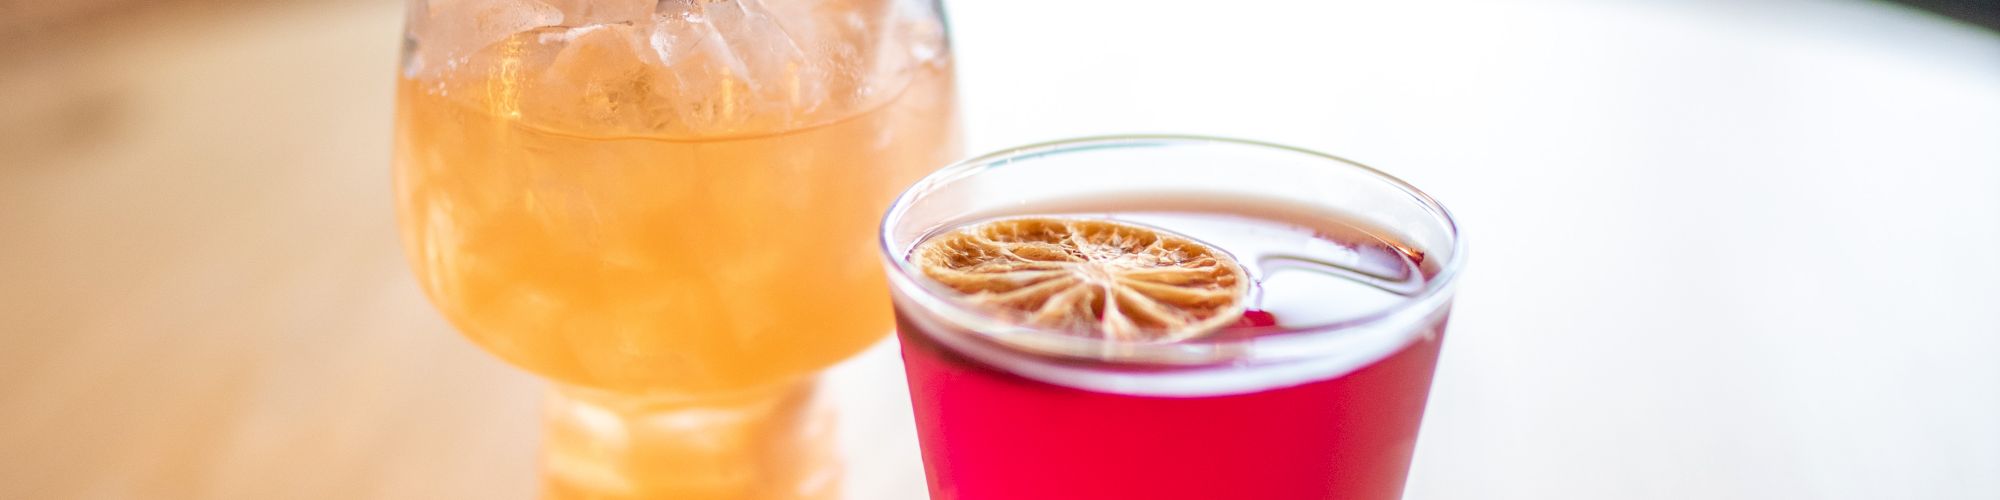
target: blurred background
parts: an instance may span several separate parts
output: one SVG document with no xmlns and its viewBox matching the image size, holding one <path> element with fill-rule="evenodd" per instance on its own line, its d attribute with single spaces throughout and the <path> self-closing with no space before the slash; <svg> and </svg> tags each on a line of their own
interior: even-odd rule
<svg viewBox="0 0 2000 500">
<path fill-rule="evenodd" d="M 1409 499 L 1764 499 L 2000 499 L 2000 214 L 2000 8 L 1990 1 L 1520 1 L 1500 2 L 950 2 L 970 153 L 1065 136 L 1134 132 L 1176 132 L 1250 137 L 1320 149 L 1386 169 L 1437 195 L 1464 219 L 1474 246 L 1411 478 Z M 403 7 L 397 0 L 0 0 L 0 498 L 529 498 L 533 492 L 538 383 L 462 341 L 426 304 L 403 263 L 393 226 L 388 173 L 392 91 Z M 922 498 L 922 480 L 893 349 L 882 345 L 834 374 L 846 440 L 871 443 L 850 462 L 857 498 Z"/>
</svg>

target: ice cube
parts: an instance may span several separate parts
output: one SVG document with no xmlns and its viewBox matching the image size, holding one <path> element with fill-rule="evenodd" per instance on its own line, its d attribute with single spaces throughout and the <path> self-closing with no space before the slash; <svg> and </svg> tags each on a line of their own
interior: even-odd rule
<svg viewBox="0 0 2000 500">
<path fill-rule="evenodd" d="M 783 123 L 811 112 L 825 101 L 824 62 L 812 57 L 797 38 L 757 0 L 664 0 L 658 4 L 650 44 L 675 78 L 673 97 L 690 125 L 702 129 L 731 129 L 767 119 Z M 793 23 L 810 24 L 813 19 L 793 19 Z"/>
<path fill-rule="evenodd" d="M 875 2 L 843 3 L 745 0 L 440 0 L 428 6 L 424 24 L 413 24 L 418 50 L 410 75 L 429 79 L 433 91 L 485 100 L 480 105 L 502 115 L 565 130 L 615 134 L 708 135 L 775 131 L 814 124 L 870 99 L 895 94 L 908 58 L 901 31 L 878 32 L 899 26 L 876 18 L 888 14 Z"/>
<path fill-rule="evenodd" d="M 534 102 L 534 117 L 541 121 L 563 123 L 588 130 L 647 131 L 660 129 L 662 120 L 670 120 L 677 112 L 672 107 L 674 103 L 662 95 L 671 91 L 672 78 L 645 41 L 645 29 L 628 24 L 600 24 L 571 29 L 547 43 L 560 44 L 560 50 L 540 71 L 535 91 L 529 96 Z"/>
<path fill-rule="evenodd" d="M 417 57 L 406 70 L 412 74 L 433 74 L 443 69 L 463 62 L 464 58 L 487 46 L 506 39 L 514 34 L 545 26 L 555 26 L 563 23 L 563 12 L 548 4 L 534 0 L 435 0 L 428 3 L 428 9 L 417 33 Z"/>
</svg>

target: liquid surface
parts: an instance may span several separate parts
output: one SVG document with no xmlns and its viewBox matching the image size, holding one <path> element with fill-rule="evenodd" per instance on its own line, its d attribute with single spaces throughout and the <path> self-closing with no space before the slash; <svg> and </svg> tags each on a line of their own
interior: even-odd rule
<svg viewBox="0 0 2000 500">
<path fill-rule="evenodd" d="M 1325 221 L 1310 225 L 1231 214 L 1203 213 L 1140 212 L 1115 214 L 1112 218 L 1168 229 L 1222 249 L 1236 259 L 1255 281 L 1247 309 L 1267 313 L 1279 327 L 1302 327 L 1349 320 L 1391 308 L 1421 290 L 1426 277 L 1410 250 L 1375 236 L 1363 228 Z"/>
<path fill-rule="evenodd" d="M 1239 326 L 1303 328 L 1363 318 L 1395 308 L 1419 295 L 1439 268 L 1436 262 L 1427 262 L 1424 251 L 1398 242 L 1386 231 L 1282 203 L 1226 197 L 1191 198 L 1164 196 L 1118 196 L 1037 204 L 1011 210 L 995 218 L 1042 217 L 1089 220 L 1096 219 L 1134 223 L 1185 236 L 1223 251 L 1246 271 L 1253 283 L 1245 299 L 1247 314 Z M 1237 328 L 1184 339 L 1191 342 L 1240 338 L 1278 331 L 1272 328 L 1250 329 Z M 992 218 L 983 218 L 952 227 L 972 227 Z M 1194 209 L 1177 211 L 1164 209 L 1178 205 Z M 1110 207 L 1133 207 L 1129 210 L 1117 210 Z M 939 235 L 952 228 L 932 232 Z"/>
</svg>

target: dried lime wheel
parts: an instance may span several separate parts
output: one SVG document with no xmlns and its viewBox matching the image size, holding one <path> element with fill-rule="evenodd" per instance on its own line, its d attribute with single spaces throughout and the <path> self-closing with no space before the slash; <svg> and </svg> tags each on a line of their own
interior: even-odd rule
<svg viewBox="0 0 2000 500">
<path fill-rule="evenodd" d="M 1243 314 L 1250 279 L 1229 254 L 1185 236 L 1150 227 L 1102 219 L 1026 217 L 993 220 L 966 226 L 929 238 L 917 247 L 911 257 L 927 277 L 960 293 L 960 299 L 1018 319 L 1023 325 L 1127 341 L 1171 341 L 1188 339 L 1233 323 Z"/>
</svg>

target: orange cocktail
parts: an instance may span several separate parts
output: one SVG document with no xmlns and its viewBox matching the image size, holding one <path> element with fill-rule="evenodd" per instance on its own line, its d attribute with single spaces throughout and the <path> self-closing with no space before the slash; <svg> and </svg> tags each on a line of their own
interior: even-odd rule
<svg viewBox="0 0 2000 500">
<path fill-rule="evenodd" d="M 549 493 L 672 498 L 786 498 L 786 482 L 808 478 L 827 445 L 793 439 L 810 433 L 812 375 L 884 337 L 893 324 L 872 241 L 876 220 L 898 190 L 957 154 L 957 129 L 948 45 L 935 7 L 924 2 L 850 1 L 553 2 L 462 0 L 413 7 L 410 49 L 397 93 L 396 190 L 406 250 L 431 301 L 467 336 L 511 363 L 556 381 L 546 464 Z M 666 426 L 662 414 L 719 414 L 692 429 Z"/>
</svg>

